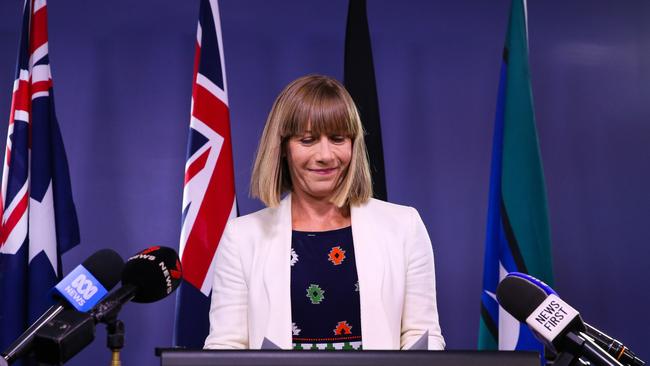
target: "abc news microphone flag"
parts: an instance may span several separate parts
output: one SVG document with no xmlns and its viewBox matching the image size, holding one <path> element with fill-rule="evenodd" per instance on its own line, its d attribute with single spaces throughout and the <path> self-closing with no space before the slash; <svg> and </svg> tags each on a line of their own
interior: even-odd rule
<svg viewBox="0 0 650 366">
<path fill-rule="evenodd" d="M 10 344 L 53 303 L 49 294 L 50 290 L 59 280 L 62 273 L 60 255 L 79 243 L 79 227 L 72 195 L 68 165 L 61 135 L 55 114 L 48 48 L 46 0 L 26 0 L 24 7 L 23 22 L 17 64 L 16 78 L 14 83 L 2 178 L 1 205 L 2 218 L 0 245 L 0 349 L 5 349 Z"/>
<path fill-rule="evenodd" d="M 201 0 L 197 33 L 193 80 L 190 128 L 187 149 L 184 184 L 180 249 L 184 280 L 178 290 L 173 345 L 197 348 L 201 348 L 209 331 L 209 321 L 208 317 L 213 276 L 212 265 L 219 242 L 227 221 L 236 214 L 235 188 L 226 80 L 218 4 L 216 0 Z"/>
<path fill-rule="evenodd" d="M 545 184 L 535 123 L 528 59 L 528 42 L 525 0 L 512 0 L 511 12 L 501 68 L 494 131 L 488 211 L 486 244 L 484 264 L 483 291 L 481 297 L 481 314 L 479 332 L 479 349 L 524 350 L 543 350 L 543 346 L 534 337 L 526 325 L 520 323 L 498 305 L 495 294 L 498 283 L 508 273 L 514 271 L 526 273 L 538 278 L 553 286 L 550 240 Z"/>
</svg>

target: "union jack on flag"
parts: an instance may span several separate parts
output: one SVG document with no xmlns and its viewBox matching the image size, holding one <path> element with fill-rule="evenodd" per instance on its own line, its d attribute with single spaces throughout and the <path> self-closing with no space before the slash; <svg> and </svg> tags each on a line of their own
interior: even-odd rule
<svg viewBox="0 0 650 366">
<path fill-rule="evenodd" d="M 72 196 L 68 165 L 61 135 L 54 111 L 53 93 L 48 51 L 47 18 L 46 0 L 25 0 L 16 76 L 14 83 L 2 177 L 0 212 L 1 216 L 0 239 L 0 346 L 3 350 L 11 343 L 53 303 L 48 293 L 61 276 L 61 254 L 79 243 L 79 228 Z"/>
<path fill-rule="evenodd" d="M 212 266 L 220 239 L 228 219 L 236 215 L 236 204 L 226 80 L 218 4 L 216 0 L 201 0 L 195 55 L 190 126 L 185 171 L 180 249 L 184 280 L 178 291 L 174 344 L 189 347 L 202 347 L 209 330 L 208 316 L 212 283 Z"/>
</svg>

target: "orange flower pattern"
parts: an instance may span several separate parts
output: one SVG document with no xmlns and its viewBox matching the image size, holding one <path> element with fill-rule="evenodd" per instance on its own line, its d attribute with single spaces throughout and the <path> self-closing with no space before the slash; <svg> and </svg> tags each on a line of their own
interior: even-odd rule
<svg viewBox="0 0 650 366">
<path fill-rule="evenodd" d="M 328 260 L 337 266 L 341 264 L 345 259 L 346 258 L 345 254 L 345 250 L 342 250 L 340 246 L 336 246 L 331 249 L 328 255 Z"/>
<path fill-rule="evenodd" d="M 346 335 L 352 334 L 351 329 L 353 328 L 346 322 L 348 321 L 340 321 L 334 330 L 334 334 L 337 335 L 341 335 L 348 334 Z"/>
</svg>

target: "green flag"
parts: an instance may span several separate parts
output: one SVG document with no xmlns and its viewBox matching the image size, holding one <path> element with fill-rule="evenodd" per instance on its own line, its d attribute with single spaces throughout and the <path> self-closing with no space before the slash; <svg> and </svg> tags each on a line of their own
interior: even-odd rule
<svg viewBox="0 0 650 366">
<path fill-rule="evenodd" d="M 500 280 L 509 272 L 524 272 L 540 279 L 553 286 L 553 279 L 545 182 L 535 122 L 528 56 L 528 41 L 525 0 L 513 0 L 502 62 L 494 132 L 484 267 L 483 290 L 481 298 L 481 317 L 479 333 L 479 349 L 514 349 L 543 350 L 526 325 L 520 323 L 500 309 L 495 297 L 496 288 Z"/>
</svg>

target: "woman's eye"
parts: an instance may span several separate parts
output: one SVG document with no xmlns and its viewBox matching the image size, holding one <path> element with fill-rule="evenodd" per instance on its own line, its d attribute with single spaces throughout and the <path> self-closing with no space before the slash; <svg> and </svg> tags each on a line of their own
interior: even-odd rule
<svg viewBox="0 0 650 366">
<path fill-rule="evenodd" d="M 331 140 L 336 143 L 341 143 L 345 141 L 345 137 L 340 135 L 332 135 L 334 136 L 330 136 L 330 140 Z"/>
<path fill-rule="evenodd" d="M 308 144 L 312 144 L 315 141 L 313 137 L 303 137 L 299 139 L 300 143 L 308 145 Z"/>
</svg>

